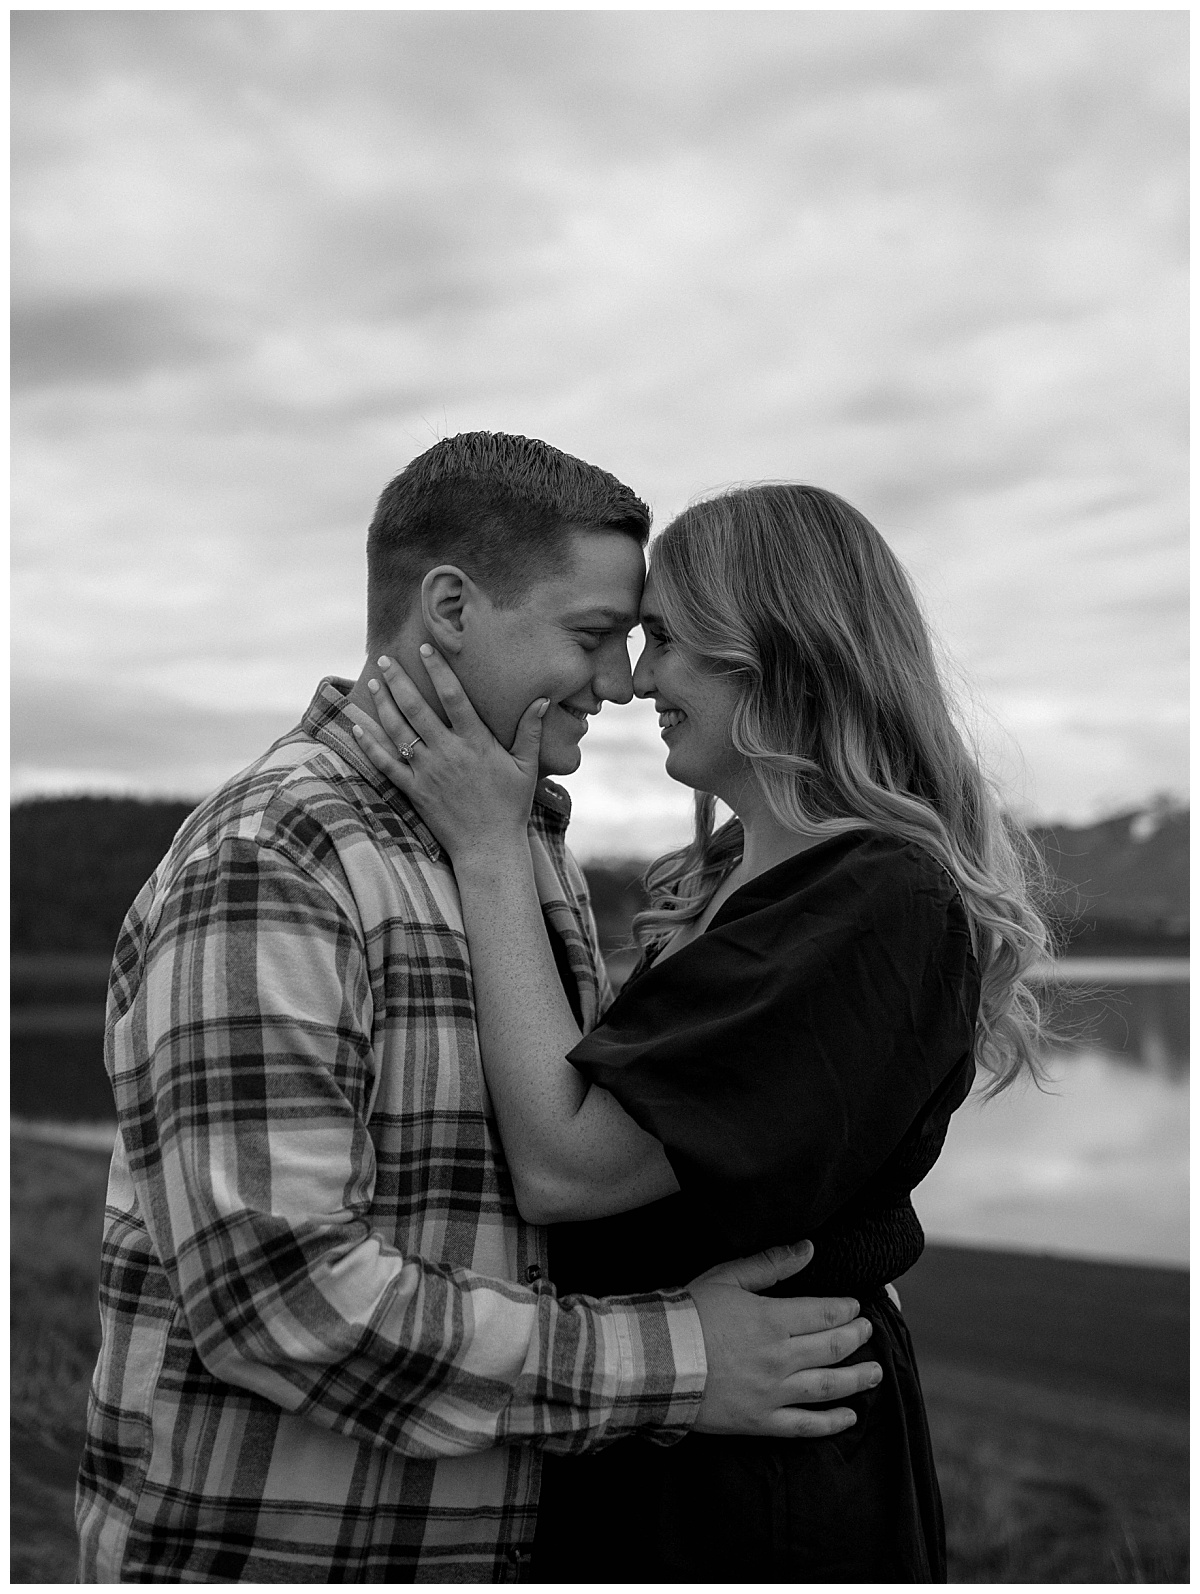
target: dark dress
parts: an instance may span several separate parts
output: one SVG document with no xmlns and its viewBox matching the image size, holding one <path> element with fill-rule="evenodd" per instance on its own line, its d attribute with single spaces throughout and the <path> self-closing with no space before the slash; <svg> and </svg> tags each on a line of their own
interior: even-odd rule
<svg viewBox="0 0 1200 1594">
<path fill-rule="evenodd" d="M 553 1226 L 550 1274 L 560 1294 L 629 1294 L 687 1282 L 714 1264 L 808 1236 L 816 1249 L 809 1267 L 768 1294 L 853 1295 L 874 1327 L 872 1337 L 849 1361 L 878 1360 L 883 1383 L 851 1400 L 858 1423 L 839 1435 L 817 1440 L 749 1439 L 693 1434 L 667 1447 L 638 1436 L 580 1458 L 546 1457 L 531 1571 L 534 1581 L 945 1581 L 944 1527 L 919 1381 L 907 1328 L 883 1288 L 917 1261 L 924 1237 L 908 1196 L 940 1153 L 950 1116 L 971 1089 L 979 983 L 965 911 L 949 875 L 919 847 L 862 830 L 825 841 L 757 877 L 729 897 L 703 935 L 670 957 L 636 970 L 598 1027 L 571 1054 L 571 1061 L 662 1142 L 681 1186 L 678 1194 L 615 1218 Z"/>
</svg>

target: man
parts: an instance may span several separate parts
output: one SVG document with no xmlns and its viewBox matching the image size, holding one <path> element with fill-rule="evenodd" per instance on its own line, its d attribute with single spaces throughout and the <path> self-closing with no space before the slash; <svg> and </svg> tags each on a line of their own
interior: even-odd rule
<svg viewBox="0 0 1200 1594">
<path fill-rule="evenodd" d="M 102 1349 L 93 1390 L 77 1508 L 83 1581 L 514 1581 L 532 1538 L 542 1449 L 573 1454 L 640 1430 L 669 1443 L 694 1426 L 715 1432 L 819 1434 L 844 1425 L 837 1412 L 796 1412 L 795 1403 L 843 1398 L 875 1380 L 874 1366 L 832 1367 L 866 1338 L 854 1302 L 766 1301 L 753 1294 L 803 1264 L 798 1253 L 754 1259 L 654 1296 L 560 1303 L 547 1279 L 544 1232 L 520 1220 L 481 1074 L 464 938 L 452 871 L 428 828 L 356 748 L 346 702 L 369 703 L 370 663 L 357 684 L 324 680 L 301 724 L 198 808 L 132 907 L 113 958 L 106 1051 L 121 1127 L 110 1183 L 101 1283 Z M 633 695 L 625 639 L 637 616 L 649 515 L 643 503 L 608 474 L 526 439 L 470 434 L 435 445 L 385 489 L 368 537 L 368 657 L 388 649 L 405 662 L 429 629 L 460 635 L 459 674 L 494 732 L 506 741 L 532 696 L 549 696 L 542 760 L 546 774 L 574 770 L 588 713 Z M 585 1029 L 608 997 L 583 877 L 565 850 L 566 794 L 543 780 L 530 823 L 551 857 L 560 893 L 547 907 L 566 944 Z"/>
</svg>

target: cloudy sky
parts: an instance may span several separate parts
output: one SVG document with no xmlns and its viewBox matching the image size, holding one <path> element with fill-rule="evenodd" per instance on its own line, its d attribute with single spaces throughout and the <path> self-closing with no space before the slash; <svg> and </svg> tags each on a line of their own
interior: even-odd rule
<svg viewBox="0 0 1200 1594">
<path fill-rule="evenodd" d="M 964 709 L 1011 804 L 1029 815 L 1084 818 L 1186 787 L 1186 14 L 1181 12 L 24 12 L 14 15 L 13 792 L 137 790 L 202 795 L 297 720 L 321 674 L 356 674 L 362 660 L 365 527 L 382 484 L 438 437 L 474 427 L 534 434 L 614 470 L 652 502 L 660 526 L 697 493 L 747 478 L 798 478 L 835 489 L 870 516 L 910 567 L 951 660 Z M 653 716 L 644 705 L 604 710 L 572 782 L 581 853 L 652 852 L 685 832 L 689 795 L 665 779 Z"/>
</svg>

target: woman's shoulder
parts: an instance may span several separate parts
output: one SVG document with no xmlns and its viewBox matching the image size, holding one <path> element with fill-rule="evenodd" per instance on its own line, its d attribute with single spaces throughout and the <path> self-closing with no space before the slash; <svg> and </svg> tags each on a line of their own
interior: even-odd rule
<svg viewBox="0 0 1200 1594">
<path fill-rule="evenodd" d="M 880 963 L 913 969 L 947 961 L 955 967 L 968 967 L 972 959 L 970 921 L 954 878 L 930 852 L 912 841 L 878 831 L 862 829 L 828 838 L 761 875 L 730 897 L 696 945 L 707 942 L 713 957 L 726 945 L 731 955 L 786 966 L 798 982 L 812 979 L 814 966 L 833 958 L 838 966 L 878 970 Z"/>
<path fill-rule="evenodd" d="M 623 989 L 658 987 L 664 975 L 672 988 L 700 978 L 732 994 L 739 971 L 759 990 L 769 971 L 784 986 L 806 985 L 837 968 L 877 969 L 881 961 L 890 967 L 923 968 L 948 956 L 955 967 L 969 960 L 972 939 L 965 907 L 952 876 L 932 854 L 914 842 L 864 827 L 822 839 L 748 881 L 729 896 L 704 931 L 664 958 L 656 947 L 641 959 Z"/>
<path fill-rule="evenodd" d="M 936 898 L 947 902 L 962 898 L 958 885 L 950 871 L 928 848 L 913 840 L 876 830 L 854 832 L 846 861 L 861 879 L 879 887 L 892 886 L 898 889 L 919 887 Z"/>
<path fill-rule="evenodd" d="M 956 916 L 963 906 L 959 889 L 951 874 L 927 849 L 912 841 L 879 830 L 862 828 L 823 839 L 757 877 L 733 895 L 715 919 L 731 919 L 760 908 L 844 917 L 873 916 L 884 906 L 905 906 L 923 914 Z"/>
<path fill-rule="evenodd" d="M 947 867 L 928 849 L 915 841 L 873 829 L 854 833 L 840 858 L 831 882 L 847 913 L 867 918 L 877 930 L 890 930 L 895 934 L 914 934 L 940 940 L 945 933 L 969 935 L 969 920 L 960 888 Z"/>
</svg>

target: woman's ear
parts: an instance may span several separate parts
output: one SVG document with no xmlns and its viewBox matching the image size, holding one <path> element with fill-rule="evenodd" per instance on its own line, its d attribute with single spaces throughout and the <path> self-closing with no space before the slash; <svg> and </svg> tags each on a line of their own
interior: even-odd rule
<svg viewBox="0 0 1200 1594">
<path fill-rule="evenodd" d="M 427 572 L 422 581 L 420 599 L 422 622 L 431 639 L 443 654 L 456 654 L 462 649 L 464 609 L 472 596 L 473 582 L 458 566 L 442 565 Z"/>
</svg>

